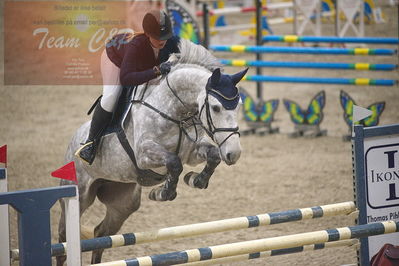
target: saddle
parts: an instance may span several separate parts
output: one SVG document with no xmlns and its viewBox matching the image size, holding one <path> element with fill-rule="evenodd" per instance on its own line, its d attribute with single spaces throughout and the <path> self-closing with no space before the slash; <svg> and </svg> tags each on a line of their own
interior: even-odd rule
<svg viewBox="0 0 399 266">
<path fill-rule="evenodd" d="M 129 114 L 131 112 L 131 108 L 133 104 L 134 92 L 137 87 L 131 87 L 123 89 L 119 98 L 116 109 L 114 113 L 111 121 L 102 133 L 101 138 L 108 135 L 112 134 L 116 134 L 121 144 L 125 151 L 128 155 L 136 169 L 138 173 L 137 182 L 142 186 L 153 186 L 161 183 L 166 180 L 166 175 L 162 175 L 150 170 L 143 170 L 138 167 L 134 152 L 127 138 L 125 131 L 125 126 L 128 120 Z M 95 107 L 100 102 L 101 96 L 100 96 L 89 110 L 88 115 Z"/>
</svg>

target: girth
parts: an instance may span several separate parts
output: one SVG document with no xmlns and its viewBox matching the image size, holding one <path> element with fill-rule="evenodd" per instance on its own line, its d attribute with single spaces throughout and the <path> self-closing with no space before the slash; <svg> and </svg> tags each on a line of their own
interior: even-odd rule
<svg viewBox="0 0 399 266">
<path fill-rule="evenodd" d="M 130 111 L 132 106 L 132 102 L 131 100 L 133 96 L 132 89 L 127 92 L 124 96 L 125 99 L 121 99 L 121 101 L 127 101 L 128 104 L 121 115 L 121 119 L 119 122 L 116 132 L 119 141 L 120 141 L 121 145 L 125 151 L 135 167 L 138 174 L 137 181 L 141 186 L 153 186 L 161 183 L 165 181 L 167 175 L 162 175 L 148 169 L 142 169 L 138 167 L 134 151 L 131 146 L 127 138 L 126 134 L 124 130 L 124 122 Z"/>
</svg>

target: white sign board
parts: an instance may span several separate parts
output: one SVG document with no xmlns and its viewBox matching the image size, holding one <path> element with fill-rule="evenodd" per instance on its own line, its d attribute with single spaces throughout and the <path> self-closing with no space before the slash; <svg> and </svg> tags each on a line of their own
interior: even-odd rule
<svg viewBox="0 0 399 266">
<path fill-rule="evenodd" d="M 376 137 L 364 139 L 364 157 L 366 181 L 366 199 L 367 223 L 379 222 L 391 220 L 399 221 L 399 135 L 392 135 L 390 136 Z M 395 245 L 399 245 L 399 233 L 392 233 L 394 234 L 374 236 L 368 238 L 369 246 L 369 260 L 376 253 L 377 253 L 384 244 L 389 243 Z"/>
</svg>

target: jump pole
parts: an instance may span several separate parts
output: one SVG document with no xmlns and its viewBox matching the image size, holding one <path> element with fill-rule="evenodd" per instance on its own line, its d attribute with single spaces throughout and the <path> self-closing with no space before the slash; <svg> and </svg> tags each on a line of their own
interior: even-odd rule
<svg viewBox="0 0 399 266">
<path fill-rule="evenodd" d="M 300 246 L 309 245 L 348 239 L 368 237 L 371 236 L 399 232 L 399 222 L 389 221 L 383 222 L 325 230 L 284 236 L 232 243 L 195 249 L 181 251 L 149 256 L 117 261 L 105 263 L 94 264 L 100 266 L 130 266 L 135 265 L 146 266 L 167 265 L 182 264 L 190 262 L 202 261 L 238 255 L 260 252 L 271 250 L 287 248 L 292 248 Z"/>
<path fill-rule="evenodd" d="M 257 7 L 255 6 L 251 7 L 230 7 L 214 9 L 208 11 L 209 15 L 213 16 L 214 15 L 222 15 L 237 14 L 244 13 L 253 12 L 257 10 Z M 205 12 L 203 11 L 199 11 L 195 13 L 198 16 L 204 16 Z M 266 7 L 262 7 L 262 10 L 266 11 L 269 9 Z"/>
<path fill-rule="evenodd" d="M 211 15 L 219 15 L 238 14 L 252 12 L 256 11 L 257 10 L 257 6 L 253 6 L 249 7 L 230 7 L 214 9 L 210 10 L 209 13 Z M 288 8 L 292 8 L 293 4 L 288 2 L 284 3 L 285 2 L 281 3 L 270 3 L 265 6 L 261 7 L 263 11 L 274 10 Z M 198 16 L 203 16 L 205 12 L 201 11 L 199 11 L 195 13 Z"/>
<path fill-rule="evenodd" d="M 359 244 L 359 240 L 355 239 L 349 239 L 347 240 L 343 240 L 318 244 L 308 245 L 298 247 L 282 249 L 273 250 L 248 254 L 243 255 L 239 255 L 215 259 L 204 261 L 193 262 L 184 264 L 187 266 L 196 266 L 200 265 L 202 266 L 207 265 L 222 264 L 241 261 L 262 258 L 271 257 L 280 255 L 284 255 L 303 252 L 308 251 L 314 251 L 328 248 L 341 247 L 349 247 L 358 248 Z"/>
<path fill-rule="evenodd" d="M 262 0 L 255 0 L 256 4 L 256 45 L 261 47 L 262 43 Z M 257 95 L 258 100 L 262 101 L 263 99 L 263 84 L 258 82 L 256 85 Z M 258 67 L 256 69 L 256 74 L 258 75 L 262 75 L 262 68 Z M 262 54 L 260 53 L 256 53 L 256 60 L 262 60 Z"/>
<path fill-rule="evenodd" d="M 284 68 L 305 68 L 328 69 L 340 69 L 363 70 L 373 70 L 390 71 L 398 68 L 398 64 L 382 64 L 356 63 L 350 63 L 328 62 L 301 62 L 269 61 L 257 61 L 241 60 L 237 60 L 221 59 L 220 62 L 225 65 L 230 66 L 236 66 L 243 67 L 241 66 L 260 67 L 270 67 L 277 68 L 275 67 Z"/>
<path fill-rule="evenodd" d="M 132 233 L 81 240 L 81 244 L 82 252 L 92 251 L 98 249 L 110 248 L 154 242 L 158 241 L 175 239 L 228 231 L 250 228 L 303 220 L 325 217 L 330 217 L 340 215 L 349 215 L 356 212 L 356 207 L 354 202 L 346 202 L 291 210 L 279 212 L 275 212 L 244 217 L 233 218 L 194 224 L 171 227 L 164 228 L 157 230 L 145 232 Z M 58 243 L 52 245 L 52 256 L 57 256 L 64 255 L 68 243 Z M 14 255 L 13 259 L 17 260 L 18 251 L 13 249 L 12 254 Z"/>
<path fill-rule="evenodd" d="M 399 38 L 393 38 L 371 37 L 347 37 L 325 36 L 308 36 L 286 35 L 269 35 L 262 38 L 263 42 L 283 42 L 287 43 L 306 42 L 319 43 L 317 42 L 338 43 L 357 43 L 378 44 L 390 44 L 395 45 L 399 44 Z"/>
<path fill-rule="evenodd" d="M 340 78 L 306 77 L 271 76 L 249 75 L 244 76 L 243 80 L 249 81 L 260 82 L 274 82 L 297 83 L 301 83 L 324 84 L 328 84 L 349 85 L 362 85 L 385 86 L 394 86 L 398 84 L 398 80 L 377 79 L 359 78 Z"/>
<path fill-rule="evenodd" d="M 234 45 L 230 46 L 220 45 L 211 45 L 210 49 L 215 51 L 234 52 L 240 52 L 263 53 L 270 53 L 309 54 L 319 54 L 342 55 L 393 55 L 397 54 L 397 50 L 393 49 L 380 49 L 358 48 L 325 48 L 303 47 L 293 47 L 265 46 L 267 47 L 260 46 L 256 46 Z"/>
</svg>

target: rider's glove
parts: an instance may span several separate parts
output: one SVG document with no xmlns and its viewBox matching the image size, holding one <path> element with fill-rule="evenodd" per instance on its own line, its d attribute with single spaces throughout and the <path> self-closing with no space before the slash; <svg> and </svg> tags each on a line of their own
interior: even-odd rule
<svg viewBox="0 0 399 266">
<path fill-rule="evenodd" d="M 159 70 L 161 75 L 165 75 L 169 73 L 171 69 L 172 63 L 167 61 L 162 63 L 159 66 Z"/>
</svg>

